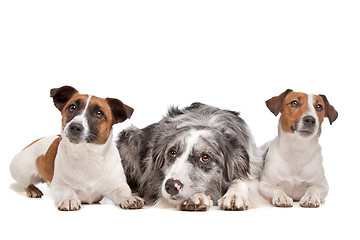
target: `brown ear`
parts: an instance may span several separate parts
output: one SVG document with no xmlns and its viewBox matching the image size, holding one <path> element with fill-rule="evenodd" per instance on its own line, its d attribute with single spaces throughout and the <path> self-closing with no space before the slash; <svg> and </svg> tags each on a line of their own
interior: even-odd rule
<svg viewBox="0 0 360 240">
<path fill-rule="evenodd" d="M 74 94 L 78 92 L 76 89 L 70 86 L 65 86 L 58 88 L 54 88 L 50 90 L 50 97 L 52 97 L 54 102 L 54 104 L 61 112 L 65 105 L 70 99 Z"/>
<path fill-rule="evenodd" d="M 325 95 L 321 95 L 321 94 L 319 95 L 323 98 L 325 105 L 325 117 L 329 117 L 328 118 L 331 126 L 332 122 L 333 122 L 337 119 L 338 115 L 338 113 L 332 105 L 330 104 Z"/>
<path fill-rule="evenodd" d="M 283 107 L 285 96 L 290 92 L 294 90 L 288 89 L 286 91 L 282 93 L 278 96 L 273 97 L 270 99 L 266 101 L 266 105 L 271 112 L 276 116 L 280 113 Z"/>
<path fill-rule="evenodd" d="M 134 109 L 126 105 L 119 100 L 114 98 L 106 98 L 107 101 L 111 109 L 112 114 L 114 121 L 113 119 L 114 124 L 122 122 L 131 117 L 133 113 Z"/>
</svg>

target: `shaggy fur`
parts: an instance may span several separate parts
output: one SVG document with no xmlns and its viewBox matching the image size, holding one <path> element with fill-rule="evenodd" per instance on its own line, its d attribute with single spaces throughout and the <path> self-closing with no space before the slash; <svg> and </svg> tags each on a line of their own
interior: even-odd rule
<svg viewBox="0 0 360 240">
<path fill-rule="evenodd" d="M 256 155 L 256 147 L 249 129 L 243 119 L 239 117 L 239 113 L 220 109 L 199 103 L 194 103 L 188 107 L 181 109 L 174 107 L 170 108 L 167 115 L 162 120 L 143 129 L 139 129 L 133 126 L 126 129 L 120 133 L 117 142 L 128 183 L 134 192 L 138 192 L 139 196 L 143 197 L 147 204 L 153 204 L 160 199 L 181 207 L 182 210 L 205 210 L 218 201 L 227 191 L 234 181 L 243 188 L 247 182 L 257 178 L 261 169 L 261 162 Z M 227 194 L 227 199 L 218 202 L 222 209 L 237 210 L 246 210 L 250 204 L 247 197 L 248 190 L 246 188 L 243 194 Z M 167 186 L 170 182 L 176 187 L 174 195 Z"/>
</svg>

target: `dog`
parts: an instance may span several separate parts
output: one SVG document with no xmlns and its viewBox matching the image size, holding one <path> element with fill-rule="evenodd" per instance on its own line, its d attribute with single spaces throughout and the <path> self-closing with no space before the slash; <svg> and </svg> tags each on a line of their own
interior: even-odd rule
<svg viewBox="0 0 360 240">
<path fill-rule="evenodd" d="M 146 204 L 154 204 L 165 203 L 169 206 L 188 211 L 204 211 L 209 209 L 215 201 L 223 210 L 245 210 L 252 206 L 251 199 L 249 200 L 250 187 L 259 175 L 261 168 L 261 160 L 258 156 L 253 138 L 247 125 L 237 112 L 220 109 L 200 103 L 194 103 L 183 109 L 176 107 L 170 107 L 167 115 L 160 121 L 142 129 L 132 126 L 122 131 L 119 135 L 117 143 L 127 180 L 132 190 L 145 199 Z"/>
<path fill-rule="evenodd" d="M 117 205 L 125 209 L 135 209 L 140 208 L 145 204 L 141 198 L 132 196 L 131 190 L 126 180 L 118 151 L 113 141 L 112 126 L 117 123 L 123 122 L 132 115 L 133 109 L 117 99 L 111 98 L 105 99 L 89 95 L 81 94 L 74 88 L 70 86 L 51 89 L 50 94 L 53 99 L 55 107 L 62 113 L 62 122 L 61 135 L 42 138 L 34 142 L 17 154 L 12 161 L 10 168 L 11 174 L 16 181 L 25 189 L 27 195 L 32 198 L 39 198 L 44 194 L 34 185 L 41 182 L 49 183 L 51 193 L 59 210 L 68 211 L 80 210 L 81 203 L 98 203 L 105 195 Z"/>
<path fill-rule="evenodd" d="M 321 126 L 325 117 L 329 119 L 330 125 L 338 118 L 338 113 L 330 103 L 325 95 L 315 95 L 298 92 L 293 92 L 290 88 L 281 94 L 266 101 L 267 108 L 276 116 L 281 112 L 278 128 L 278 135 L 274 140 L 269 142 L 262 146 L 264 160 L 264 164 L 260 179 L 260 191 L 267 200 L 271 201 L 272 205 L 278 207 L 293 207 L 293 201 L 299 201 L 300 207 L 318 207 L 324 202 L 328 192 L 328 183 L 325 176 L 322 160 L 321 148 L 318 141 L 321 133 Z"/>
</svg>

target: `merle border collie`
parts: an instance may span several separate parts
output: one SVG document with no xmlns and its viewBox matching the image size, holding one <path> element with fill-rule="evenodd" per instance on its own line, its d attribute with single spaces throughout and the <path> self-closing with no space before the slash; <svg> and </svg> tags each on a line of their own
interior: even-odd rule
<svg viewBox="0 0 360 240">
<path fill-rule="evenodd" d="M 249 197 L 252 188 L 249 186 L 256 184 L 262 167 L 261 159 L 257 157 L 256 146 L 250 131 L 247 125 L 237 112 L 220 109 L 200 103 L 193 103 L 188 107 L 181 109 L 171 106 L 167 115 L 160 121 L 142 129 L 132 126 L 122 131 L 119 135 L 117 143 L 127 180 L 132 190 L 144 198 L 147 204 L 154 204 L 160 202 L 165 202 L 182 210 L 193 211 L 205 211 L 215 203 L 225 210 L 245 210 L 253 206 Z"/>
</svg>

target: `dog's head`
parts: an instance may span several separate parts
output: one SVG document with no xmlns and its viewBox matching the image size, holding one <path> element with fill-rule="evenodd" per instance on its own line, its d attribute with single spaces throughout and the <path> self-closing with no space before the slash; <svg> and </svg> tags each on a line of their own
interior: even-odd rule
<svg viewBox="0 0 360 240">
<path fill-rule="evenodd" d="M 294 92 L 288 88 L 285 92 L 266 101 L 266 104 L 270 111 L 276 116 L 281 112 L 280 123 L 281 128 L 284 132 L 296 134 L 303 137 L 311 137 L 317 134 L 320 134 L 321 124 L 326 116 L 331 124 L 338 118 L 338 114 L 334 107 L 330 104 L 325 95 L 315 95 L 298 92 Z"/>
<path fill-rule="evenodd" d="M 122 122 L 131 117 L 133 110 L 132 108 L 124 104 L 119 99 L 109 98 L 105 99 L 89 95 L 81 94 L 74 88 L 70 86 L 63 86 L 63 87 L 51 89 L 50 96 L 53 98 L 54 104 L 61 112 L 62 116 L 62 130 L 71 143 L 87 143 L 104 144 L 107 140 L 111 132 L 113 125 L 117 123 Z"/>
<path fill-rule="evenodd" d="M 160 195 L 169 201 L 175 204 L 179 204 L 197 193 L 202 193 L 211 197 L 215 201 L 221 197 L 224 190 L 235 177 L 240 177 L 237 175 L 247 176 L 249 157 L 244 149 L 234 147 L 238 144 L 237 139 L 227 139 L 226 135 L 214 129 L 203 127 L 187 127 L 175 128 L 163 130 L 163 134 L 156 141 L 152 154 L 153 163 L 152 167 L 155 172 L 162 171 L 164 178 L 161 184 L 161 191 Z"/>
</svg>

